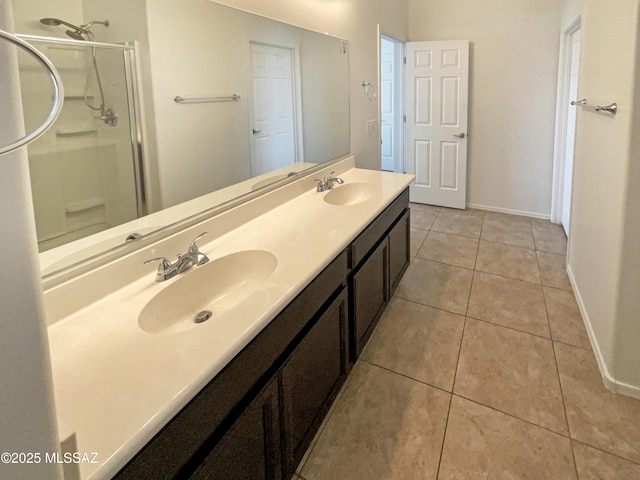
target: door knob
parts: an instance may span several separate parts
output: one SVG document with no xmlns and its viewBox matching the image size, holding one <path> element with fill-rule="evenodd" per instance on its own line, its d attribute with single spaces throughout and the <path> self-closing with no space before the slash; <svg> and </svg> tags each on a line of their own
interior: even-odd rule
<svg viewBox="0 0 640 480">
<path fill-rule="evenodd" d="M 466 136 L 464 132 L 459 133 L 461 134 L 454 134 L 453 136 L 463 139 Z"/>
<path fill-rule="evenodd" d="M 262 130 L 260 130 L 252 129 L 254 135 L 262 132 Z"/>
</svg>

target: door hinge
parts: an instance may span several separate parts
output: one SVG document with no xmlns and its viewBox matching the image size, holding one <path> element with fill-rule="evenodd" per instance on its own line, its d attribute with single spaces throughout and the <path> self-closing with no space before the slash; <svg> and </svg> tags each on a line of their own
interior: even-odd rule
<svg viewBox="0 0 640 480">
<path fill-rule="evenodd" d="M 406 115 L 403 115 L 403 122 L 406 123 Z"/>
<path fill-rule="evenodd" d="M 407 57 L 405 57 L 407 56 L 403 57 L 403 62 L 406 66 L 407 62 Z"/>
</svg>

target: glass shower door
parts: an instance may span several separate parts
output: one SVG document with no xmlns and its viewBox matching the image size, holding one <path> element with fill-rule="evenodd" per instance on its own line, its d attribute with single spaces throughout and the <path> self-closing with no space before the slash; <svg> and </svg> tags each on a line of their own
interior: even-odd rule
<svg viewBox="0 0 640 480">
<path fill-rule="evenodd" d="M 134 52 L 131 46 L 96 44 L 78 41 L 35 40 L 30 37 L 30 42 L 43 52 L 57 68 L 63 80 L 65 91 L 65 103 L 60 117 L 48 132 L 28 147 L 32 191 L 39 248 L 41 252 L 110 228 L 139 217 L 143 214 L 141 179 L 132 69 Z M 51 90 L 44 75 L 26 55 L 20 55 L 19 62 L 24 115 L 27 130 L 42 120 L 51 101 Z"/>
</svg>

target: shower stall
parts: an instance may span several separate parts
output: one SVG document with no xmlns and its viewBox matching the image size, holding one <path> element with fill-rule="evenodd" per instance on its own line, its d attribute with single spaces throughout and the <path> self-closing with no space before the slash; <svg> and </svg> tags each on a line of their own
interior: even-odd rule
<svg viewBox="0 0 640 480">
<path fill-rule="evenodd" d="M 79 27 L 54 17 L 40 20 L 45 25 L 66 27 L 69 39 L 23 35 L 17 36 L 33 45 L 50 59 L 60 74 L 65 90 L 63 111 L 51 129 L 28 147 L 29 163 L 39 248 L 41 252 L 110 228 L 146 214 L 137 82 L 135 63 L 136 43 L 116 44 L 96 42 L 91 28 L 95 25 L 108 27 L 108 21 L 95 21 Z M 41 123 L 51 102 L 50 83 L 42 72 L 26 54 L 20 54 L 18 62 L 26 131 Z"/>
</svg>

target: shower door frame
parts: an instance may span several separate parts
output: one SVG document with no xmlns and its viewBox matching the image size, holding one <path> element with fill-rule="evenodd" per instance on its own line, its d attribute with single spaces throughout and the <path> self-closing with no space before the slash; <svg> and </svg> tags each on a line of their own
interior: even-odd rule
<svg viewBox="0 0 640 480">
<path fill-rule="evenodd" d="M 136 41 L 119 44 L 87 41 L 21 34 L 16 34 L 17 37 L 30 43 L 38 43 L 79 46 L 122 51 L 123 55 L 124 66 L 127 95 L 131 145 L 136 197 L 137 218 L 147 215 L 148 211 L 144 170 L 144 152 L 141 123 L 141 112 L 138 69 L 136 61 L 137 57 L 138 45 Z"/>
</svg>

